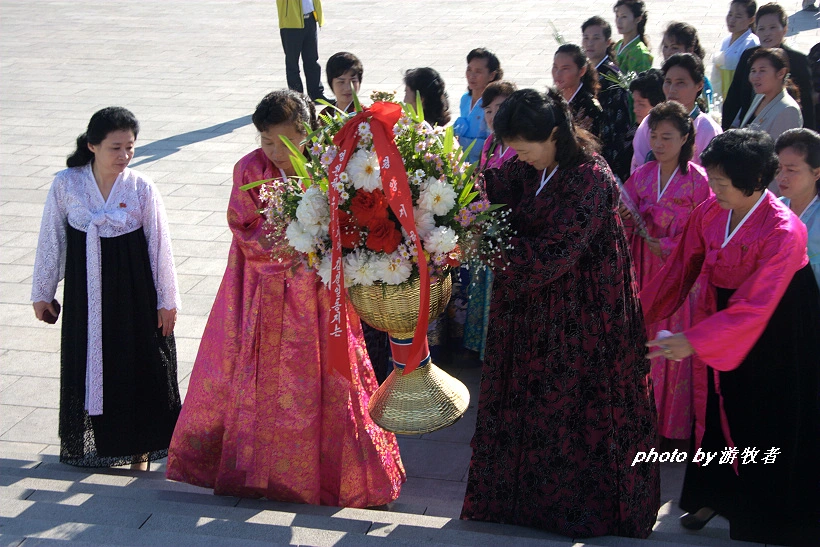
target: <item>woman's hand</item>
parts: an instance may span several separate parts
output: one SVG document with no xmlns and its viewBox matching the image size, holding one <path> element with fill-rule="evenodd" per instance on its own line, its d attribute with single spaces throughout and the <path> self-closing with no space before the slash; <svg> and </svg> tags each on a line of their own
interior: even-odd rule
<svg viewBox="0 0 820 547">
<path fill-rule="evenodd" d="M 52 302 L 39 301 L 33 303 L 33 306 L 36 318 L 41 321 L 47 322 L 44 316 L 44 312 L 47 310 L 52 316 L 56 318 L 58 316 L 58 312 Z"/>
<path fill-rule="evenodd" d="M 651 237 L 647 237 L 646 242 L 648 246 L 650 251 L 657 256 L 662 258 L 662 252 L 659 239 Z"/>
<path fill-rule="evenodd" d="M 659 347 L 645 356 L 649 359 L 656 357 L 664 357 L 669 360 L 679 361 L 688 357 L 695 353 L 693 348 L 683 333 L 679 333 L 665 338 L 658 338 L 647 342 L 646 347 Z"/>
<path fill-rule="evenodd" d="M 162 336 L 168 336 L 173 332 L 176 320 L 177 313 L 177 309 L 168 309 L 160 308 L 158 311 L 158 323 L 157 328 L 162 328 Z"/>
<path fill-rule="evenodd" d="M 632 215 L 630 211 L 625 205 L 621 204 L 620 204 L 618 208 L 618 212 L 622 219 L 627 220 L 631 219 Z"/>
</svg>

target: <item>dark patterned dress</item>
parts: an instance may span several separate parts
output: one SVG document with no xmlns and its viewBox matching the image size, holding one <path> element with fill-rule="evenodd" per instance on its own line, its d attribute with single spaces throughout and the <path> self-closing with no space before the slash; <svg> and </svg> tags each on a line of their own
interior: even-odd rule
<svg viewBox="0 0 820 547">
<path fill-rule="evenodd" d="M 602 154 L 610 166 L 613 172 L 625 182 L 630 174 L 630 164 L 632 156 L 630 145 L 632 140 L 628 136 L 631 126 L 631 122 L 628 90 L 606 78 L 608 74 L 615 77 L 620 76 L 620 70 L 607 56 L 598 67 L 599 80 L 601 88 L 597 97 L 602 109 L 599 137 L 602 145 Z"/>
<path fill-rule="evenodd" d="M 602 119 L 602 108 L 594 94 L 582 86 L 569 103 L 573 116 L 573 120 L 576 126 L 584 129 L 590 132 L 597 137 L 600 135 L 600 127 Z"/>
<path fill-rule="evenodd" d="M 656 417 L 651 386 L 648 382 L 649 361 L 644 358 L 646 337 L 627 242 L 616 209 L 616 189 L 611 172 L 599 155 L 575 168 L 560 168 L 536 197 L 543 173 L 516 159 L 485 172 L 490 201 L 507 204 L 511 211 L 510 220 L 516 232 L 505 269 L 497 268 L 492 297 L 486 356 L 482 376 L 476 431 L 462 518 L 531 526 L 573 537 L 616 535 L 645 538 L 650 534 L 661 502 L 658 464 L 631 464 L 637 451 L 648 451 L 656 442 Z"/>
</svg>

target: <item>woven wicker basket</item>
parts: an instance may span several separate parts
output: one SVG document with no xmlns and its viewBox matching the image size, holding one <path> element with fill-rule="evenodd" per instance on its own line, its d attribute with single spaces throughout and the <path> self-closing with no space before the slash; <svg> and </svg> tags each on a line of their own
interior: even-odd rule
<svg viewBox="0 0 820 547">
<path fill-rule="evenodd" d="M 408 434 L 419 434 L 431 432 L 451 425 L 463 415 L 469 404 L 469 391 L 463 383 L 448 374 L 431 361 L 408 374 L 403 374 L 403 368 L 394 370 L 370 399 L 369 409 L 372 420 L 382 428 L 395 433 Z M 420 281 L 416 278 L 411 282 L 396 286 L 379 284 L 371 286 L 353 286 L 348 289 L 350 300 L 360 317 L 374 328 L 388 332 L 393 338 L 408 339 L 413 337 L 419 313 Z M 437 318 L 448 304 L 451 294 L 452 284 L 449 274 L 433 282 L 430 291 L 430 320 Z"/>
<path fill-rule="evenodd" d="M 412 280 L 400 285 L 388 285 L 381 283 L 368 286 L 356 285 L 348 288 L 349 298 L 360 317 L 373 328 L 390 333 L 394 338 L 407 339 L 413 337 L 418 319 L 420 295 L 420 279 L 416 277 Z M 448 274 L 434 281 L 430 288 L 430 305 L 429 320 L 433 320 L 441 314 L 449 303 L 452 291 L 452 281 Z"/>
</svg>

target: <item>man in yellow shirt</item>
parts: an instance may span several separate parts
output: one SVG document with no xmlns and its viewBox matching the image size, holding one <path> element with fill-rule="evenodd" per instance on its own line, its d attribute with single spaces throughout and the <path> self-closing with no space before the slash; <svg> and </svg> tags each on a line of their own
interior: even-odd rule
<svg viewBox="0 0 820 547">
<path fill-rule="evenodd" d="M 290 89 L 300 92 L 304 92 L 298 63 L 301 56 L 305 74 L 306 85 L 309 97 L 314 100 L 324 99 L 324 89 L 321 79 L 321 67 L 318 62 L 318 29 L 323 23 L 321 0 L 277 0 L 277 5 L 281 39 L 285 55 L 287 83 Z"/>
</svg>

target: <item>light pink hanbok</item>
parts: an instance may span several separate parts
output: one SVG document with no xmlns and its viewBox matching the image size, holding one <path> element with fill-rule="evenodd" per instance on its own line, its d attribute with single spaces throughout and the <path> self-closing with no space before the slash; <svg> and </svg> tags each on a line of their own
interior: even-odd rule
<svg viewBox="0 0 820 547">
<path fill-rule="evenodd" d="M 699 204 L 709 198 L 712 194 L 705 171 L 701 166 L 689 161 L 687 174 L 676 170 L 665 187 L 661 188 L 659 177 L 660 164 L 656 161 L 651 161 L 639 167 L 626 182 L 624 189 L 637 207 L 651 237 L 659 239 L 663 258 L 652 253 L 644 238 L 635 230 L 631 233 L 630 241 L 637 282 L 641 290 L 661 269 L 665 261 L 679 241 L 690 214 Z M 671 361 L 661 357 L 651 359 L 651 371 L 658 414 L 658 434 L 671 439 L 687 439 L 691 436 L 693 415 L 691 359 Z M 688 305 L 683 306 L 672 316 L 656 323 L 647 323 L 648 337 L 653 340 L 661 329 L 679 333 L 691 326 L 695 289 Z"/>
<path fill-rule="evenodd" d="M 330 367 L 328 360 L 329 293 L 313 271 L 292 260 L 277 262 L 259 241 L 265 230 L 258 190 L 243 191 L 238 187 L 249 182 L 279 176 L 279 171 L 259 148 L 238 162 L 234 170 L 234 183 L 228 210 L 228 222 L 233 234 L 227 269 L 205 328 L 185 401 L 170 445 L 167 469 L 168 478 L 210 488 L 220 495 L 259 497 L 289 502 L 355 507 L 379 506 L 396 499 L 406 478 L 395 436 L 374 424 L 367 411 L 370 396 L 378 387 L 368 358 L 358 318 L 352 308 L 348 309 L 350 382 Z"/>
</svg>

